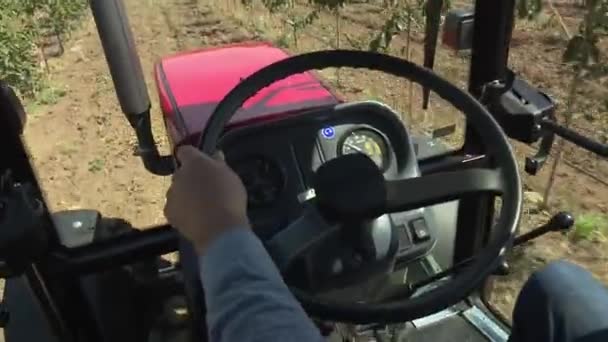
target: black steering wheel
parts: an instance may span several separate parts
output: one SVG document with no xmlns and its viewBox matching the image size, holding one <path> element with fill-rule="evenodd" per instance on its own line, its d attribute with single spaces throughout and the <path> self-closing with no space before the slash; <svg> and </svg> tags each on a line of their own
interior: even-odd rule
<svg viewBox="0 0 608 342">
<path fill-rule="evenodd" d="M 360 217 L 373 217 L 386 213 L 397 212 L 449 201 L 471 193 L 491 193 L 502 197 L 500 214 L 489 243 L 477 254 L 469 265 L 446 282 L 419 295 L 380 303 L 346 303 L 323 298 L 297 288 L 290 289 L 310 314 L 321 319 L 354 323 L 395 322 L 408 321 L 434 313 L 457 303 L 481 285 L 484 279 L 494 271 L 503 253 L 509 247 L 519 222 L 522 202 L 521 182 L 516 161 L 510 145 L 501 127 L 488 111 L 473 97 L 427 69 L 396 57 L 364 51 L 331 50 L 308 53 L 287 58 L 261 69 L 242 81 L 219 103 L 202 134 L 199 145 L 200 150 L 208 154 L 215 152 L 226 125 L 243 103 L 262 89 L 281 79 L 311 70 L 342 67 L 361 68 L 383 72 L 410 80 L 430 89 L 465 114 L 468 123 L 479 135 L 495 168 L 474 168 L 406 179 L 386 181 L 373 162 L 367 158 L 355 155 L 342 156 L 327 162 L 318 169 L 315 184 L 317 202 L 265 245 L 280 269 L 284 270 L 293 258 L 320 240 L 335 227 L 323 220 L 326 212 L 338 213 L 337 218 L 358 213 Z M 327 184 L 333 182 L 332 175 L 353 173 L 354 169 L 359 181 L 357 187 L 347 191 L 365 191 L 366 203 L 341 202 L 335 187 L 328 189 Z"/>
</svg>

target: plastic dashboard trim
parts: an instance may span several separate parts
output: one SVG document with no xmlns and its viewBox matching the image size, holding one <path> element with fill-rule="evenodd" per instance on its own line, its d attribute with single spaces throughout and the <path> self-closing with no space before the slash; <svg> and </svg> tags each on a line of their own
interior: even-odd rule
<svg viewBox="0 0 608 342">
<path fill-rule="evenodd" d="M 390 148 L 396 157 L 398 176 L 416 176 L 420 174 L 415 158 L 409 159 L 409 165 L 403 162 L 410 156 L 415 156 L 411 143 L 412 139 L 397 116 L 391 108 L 381 103 L 374 101 L 361 101 L 340 104 L 317 108 L 284 118 L 279 118 L 272 121 L 252 124 L 247 126 L 234 128 L 225 132 L 219 142 L 220 149 L 231 143 L 238 138 L 255 134 L 259 134 L 267 130 L 273 131 L 292 126 L 301 126 L 317 125 L 319 129 L 328 123 L 343 120 L 345 115 L 359 120 L 350 124 L 369 124 L 371 115 L 377 116 L 381 121 L 390 122 L 389 126 L 393 128 L 392 134 L 379 130 L 387 139 Z M 392 139 L 403 141 L 403 144 L 395 144 Z M 373 128 L 378 129 L 377 125 L 371 125 Z"/>
</svg>

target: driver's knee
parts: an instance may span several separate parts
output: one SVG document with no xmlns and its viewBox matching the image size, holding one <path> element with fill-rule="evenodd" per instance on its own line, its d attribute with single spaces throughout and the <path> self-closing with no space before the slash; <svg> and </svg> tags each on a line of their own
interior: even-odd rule
<svg viewBox="0 0 608 342">
<path fill-rule="evenodd" d="M 565 309 L 571 310 L 570 305 L 588 305 L 590 310 L 596 307 L 601 307 L 601 313 L 608 313 L 608 290 L 587 271 L 583 268 L 570 262 L 559 260 L 550 263 L 541 269 L 533 273 L 525 284 L 520 293 L 516 306 L 526 306 L 529 302 L 543 305 L 544 306 L 550 305 L 552 309 L 562 310 Z"/>
<path fill-rule="evenodd" d="M 555 261 L 532 274 L 520 292 L 513 314 L 513 333 L 518 336 L 517 341 L 596 341 L 592 339 L 581 338 L 600 331 L 608 335 L 608 290 L 586 270 L 574 264 L 564 261 Z"/>
<path fill-rule="evenodd" d="M 582 284 L 589 284 L 589 286 L 597 282 L 588 271 L 577 265 L 563 260 L 559 260 L 550 263 L 539 270 L 534 272 L 526 283 L 522 290 L 522 295 L 526 292 L 531 292 L 530 296 L 551 298 L 555 300 L 562 298 L 564 294 L 572 294 L 572 292 L 581 292 L 580 288 Z"/>
</svg>

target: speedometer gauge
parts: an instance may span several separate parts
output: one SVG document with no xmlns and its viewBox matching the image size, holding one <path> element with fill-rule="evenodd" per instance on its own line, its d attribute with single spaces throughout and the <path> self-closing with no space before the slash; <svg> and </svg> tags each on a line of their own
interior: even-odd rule
<svg viewBox="0 0 608 342">
<path fill-rule="evenodd" d="M 351 132 L 343 139 L 341 144 L 339 147 L 339 153 L 343 155 L 355 153 L 362 153 L 369 157 L 378 167 L 381 170 L 385 170 L 388 166 L 388 157 L 387 144 L 384 138 L 379 134 L 369 129 L 359 129 Z"/>
</svg>

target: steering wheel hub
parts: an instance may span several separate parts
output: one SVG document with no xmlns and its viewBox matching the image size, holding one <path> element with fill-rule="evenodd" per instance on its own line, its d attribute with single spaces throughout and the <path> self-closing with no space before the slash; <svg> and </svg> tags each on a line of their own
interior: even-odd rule
<svg viewBox="0 0 608 342">
<path fill-rule="evenodd" d="M 372 219 L 386 213 L 386 191 L 384 178 L 379 168 L 370 158 L 363 154 L 349 154 L 328 161 L 321 166 L 315 174 L 314 183 L 317 204 L 327 218 L 331 218 L 343 221 L 355 221 L 365 219 Z"/>
</svg>

